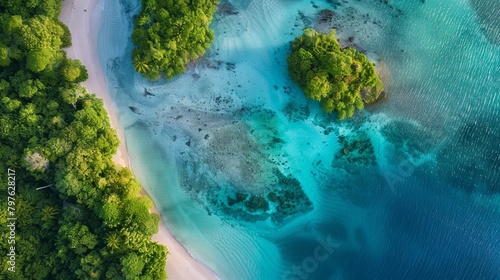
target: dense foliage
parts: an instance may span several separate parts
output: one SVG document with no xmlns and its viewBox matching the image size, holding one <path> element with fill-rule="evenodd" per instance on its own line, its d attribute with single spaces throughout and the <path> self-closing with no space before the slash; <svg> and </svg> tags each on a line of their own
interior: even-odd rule
<svg viewBox="0 0 500 280">
<path fill-rule="evenodd" d="M 140 195 L 141 188 L 128 169 L 116 165 L 112 160 L 119 144 L 101 100 L 90 94 L 78 83 L 87 79 L 87 71 L 80 61 L 69 59 L 61 48 L 71 45 L 71 38 L 68 29 L 57 19 L 61 8 L 61 0 L 27 1 L 6 0 L 0 2 L 0 190 L 0 210 L 2 261 L 0 268 L 0 279 L 165 279 L 166 247 L 151 241 L 151 237 L 158 229 L 159 216 L 148 212 L 153 205 L 148 197 Z M 9 213 L 7 206 L 7 189 L 15 182 L 16 189 Z M 15 268 L 7 262 L 6 254 L 11 251 L 11 246 L 15 247 Z M 15 216 L 15 244 L 9 238 L 12 229 L 6 226 Z M 16 170 L 13 174 L 8 175 L 8 169 Z M 51 186 L 38 190 L 41 186 Z"/>
<path fill-rule="evenodd" d="M 204 54 L 213 39 L 213 33 L 209 28 L 218 0 L 183 0 L 179 1 L 169 0 L 142 0 L 142 9 L 136 19 L 132 39 L 136 46 L 132 54 L 133 65 L 136 71 L 142 74 L 147 78 L 153 80 L 158 79 L 163 72 L 168 79 L 184 72 L 186 64 Z"/>
<path fill-rule="evenodd" d="M 364 107 L 364 103 L 370 103 L 375 101 L 383 90 L 383 86 L 376 73 L 373 64 L 367 60 L 366 55 L 358 52 L 353 48 L 341 48 L 336 38 L 334 29 L 329 35 L 320 34 L 311 29 L 305 29 L 303 35 L 295 39 L 291 46 L 291 53 L 287 59 L 290 78 L 301 87 L 307 97 L 321 102 L 321 107 L 328 113 L 335 111 L 340 119 L 347 117 L 352 117 L 356 109 L 360 110 Z"/>
</svg>

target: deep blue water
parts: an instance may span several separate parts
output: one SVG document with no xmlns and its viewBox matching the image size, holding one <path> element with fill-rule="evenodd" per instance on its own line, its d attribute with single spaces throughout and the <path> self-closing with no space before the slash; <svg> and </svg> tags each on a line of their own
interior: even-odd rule
<svg viewBox="0 0 500 280">
<path fill-rule="evenodd" d="M 448 193 L 436 193 L 424 186 L 420 186 L 416 182 L 413 190 L 387 204 L 385 228 L 391 229 L 387 232 L 387 237 L 390 241 L 385 252 L 374 257 L 368 257 L 362 249 L 351 256 L 347 266 L 349 273 L 345 276 L 349 279 L 491 279 L 498 279 L 498 268 L 499 256 L 498 251 L 499 241 L 495 237 L 499 230 L 497 218 L 487 209 L 475 206 L 461 199 L 455 198 Z M 323 276 L 317 279 L 329 279 Z M 457 204 L 459 200 L 464 204 Z"/>
<path fill-rule="evenodd" d="M 192 253 L 224 279 L 500 279 L 500 44 L 500 5 L 498 1 L 436 0 L 416 1 L 322 1 L 230 1 L 238 15 L 217 14 L 212 25 L 216 38 L 204 59 L 179 77 L 169 81 L 147 82 L 134 72 L 130 63 L 131 44 L 129 37 L 132 15 L 138 10 L 138 0 L 105 2 L 105 18 L 101 34 L 101 58 L 120 113 L 135 174 L 153 198 L 171 231 Z M 384 81 L 388 97 L 347 121 L 340 122 L 322 112 L 317 104 L 304 98 L 300 89 L 288 79 L 285 61 L 291 39 L 301 34 L 304 26 L 325 30 L 335 27 L 342 45 L 353 44 L 373 60 Z M 332 22 L 317 24 L 318 15 L 324 8 L 335 12 Z M 251 198 L 264 199 L 269 207 L 253 209 Z M 144 96 L 145 87 L 156 96 Z"/>
</svg>

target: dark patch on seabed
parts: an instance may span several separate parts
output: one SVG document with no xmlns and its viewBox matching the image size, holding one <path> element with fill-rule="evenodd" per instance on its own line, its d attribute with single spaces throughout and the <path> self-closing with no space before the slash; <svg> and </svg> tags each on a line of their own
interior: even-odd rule
<svg viewBox="0 0 500 280">
<path fill-rule="evenodd" d="M 233 116 L 238 117 L 238 121 L 228 116 L 215 118 L 211 121 L 205 118 L 205 124 L 201 130 L 210 137 L 192 134 L 189 139 L 189 147 L 183 149 L 178 158 L 178 162 L 181 184 L 194 200 L 203 205 L 209 214 L 214 214 L 220 217 L 229 217 L 235 221 L 255 222 L 269 219 L 278 226 L 296 216 L 312 210 L 312 203 L 303 190 L 301 183 L 292 174 L 288 174 L 288 164 L 287 155 L 283 153 L 283 146 L 284 142 L 280 137 L 279 132 L 272 124 L 276 122 L 275 115 L 273 111 L 252 108 L 248 108 Z"/>
<path fill-rule="evenodd" d="M 402 162 L 410 158 L 417 159 L 425 154 L 430 152 L 437 147 L 444 137 L 436 132 L 432 133 L 425 128 L 426 127 L 419 126 L 413 123 L 400 120 L 396 120 L 390 122 L 382 127 L 381 132 L 385 139 L 392 144 L 392 149 L 390 149 L 390 153 L 393 157 L 388 159 L 388 160 L 394 163 Z"/>
<path fill-rule="evenodd" d="M 337 192 L 340 196 L 356 204 L 365 204 L 372 201 L 387 189 L 384 180 L 380 175 L 377 166 L 377 161 L 372 142 L 367 133 L 362 128 L 346 134 L 339 134 L 338 139 L 340 147 L 335 153 L 331 165 L 332 169 L 323 181 L 322 188 Z"/>
<path fill-rule="evenodd" d="M 461 125 L 453 138 L 438 154 L 437 159 L 441 164 L 438 165 L 438 170 L 442 176 L 448 179 L 452 186 L 460 188 L 469 192 L 476 192 L 484 194 L 496 194 L 500 193 L 500 129 L 496 121 L 490 120 L 477 120 Z"/>
<path fill-rule="evenodd" d="M 483 25 L 481 29 L 484 34 L 492 44 L 500 45 L 500 1 L 496 0 L 470 0 L 470 2 L 475 11 L 478 18 L 482 25 Z"/>
</svg>

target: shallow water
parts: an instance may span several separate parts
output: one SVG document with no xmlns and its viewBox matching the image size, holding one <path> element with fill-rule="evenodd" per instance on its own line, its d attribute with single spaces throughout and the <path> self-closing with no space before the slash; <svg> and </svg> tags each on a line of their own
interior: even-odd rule
<svg viewBox="0 0 500 280">
<path fill-rule="evenodd" d="M 274 0 L 230 1 L 238 13 L 230 15 L 217 14 L 212 25 L 216 38 L 204 59 L 189 68 L 188 72 L 170 81 L 148 82 L 134 72 L 130 60 L 132 45 L 130 40 L 131 18 L 139 9 L 137 0 L 105 1 L 103 25 L 100 36 L 100 52 L 108 83 L 118 107 L 120 123 L 124 129 L 134 173 L 151 195 L 173 233 L 195 256 L 225 279 L 500 279 L 500 153 L 498 146 L 500 139 L 500 46 L 493 39 L 499 12 L 495 1 L 428 0 L 389 1 L 388 5 L 377 1 L 286 1 Z M 335 27 L 342 45 L 352 44 L 367 53 L 383 76 L 388 98 L 358 114 L 351 120 L 340 122 L 322 112 L 317 104 L 305 99 L 299 88 L 287 78 L 286 57 L 290 43 L 306 26 L 326 30 Z M 317 21 L 322 9 L 333 10 L 333 21 Z M 144 95 L 145 90 L 155 95 Z"/>
</svg>

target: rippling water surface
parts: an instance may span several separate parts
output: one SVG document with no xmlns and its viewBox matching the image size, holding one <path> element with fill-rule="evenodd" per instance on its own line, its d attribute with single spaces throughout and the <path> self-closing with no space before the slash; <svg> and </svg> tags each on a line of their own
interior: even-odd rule
<svg viewBox="0 0 500 280">
<path fill-rule="evenodd" d="M 173 233 L 194 255 L 225 279 L 500 279 L 500 97 L 500 56 L 499 29 L 500 8 L 497 0 L 437 0 L 375 1 L 288 1 L 282 0 L 222 1 L 233 13 L 218 13 L 212 25 L 216 38 L 206 56 L 188 69 L 187 73 L 170 81 L 147 82 L 134 72 L 130 62 L 131 43 L 129 39 L 133 14 L 138 12 L 138 0 L 105 1 L 105 17 L 100 36 L 101 60 L 117 104 L 135 174 L 153 197 Z M 306 26 L 325 31 L 335 28 L 342 45 L 352 45 L 365 52 L 374 63 L 386 86 L 387 98 L 347 121 L 340 122 L 322 112 L 317 104 L 305 99 L 299 88 L 288 79 L 285 62 L 290 43 Z"/>
</svg>

